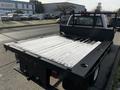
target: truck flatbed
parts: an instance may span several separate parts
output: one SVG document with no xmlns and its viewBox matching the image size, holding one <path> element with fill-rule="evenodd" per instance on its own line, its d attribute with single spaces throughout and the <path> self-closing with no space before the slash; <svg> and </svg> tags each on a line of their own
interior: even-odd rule
<svg viewBox="0 0 120 90">
<path fill-rule="evenodd" d="M 104 59 L 101 63 L 100 69 L 99 73 L 98 78 L 95 83 L 95 84 L 89 87 L 88 86 L 88 90 L 112 90 L 113 79 L 114 79 L 116 71 L 117 71 L 117 67 L 119 63 L 120 59 L 120 47 L 115 45 L 112 45 L 111 48 L 112 52 L 109 53 Z M 14 69 L 20 73 L 24 75 L 24 74 L 20 69 L 19 65 L 17 65 Z M 49 90 L 49 88 L 47 89 Z"/>
<path fill-rule="evenodd" d="M 74 66 L 81 60 L 97 47 L 97 46 L 101 44 L 101 42 L 99 41 L 95 42 L 97 41 L 89 41 L 89 44 L 88 42 L 84 40 L 81 43 L 78 39 L 78 41 L 71 40 L 61 36 L 49 36 L 51 37 L 40 38 L 28 41 L 27 40 L 23 42 L 13 43 L 10 44 L 11 46 L 16 47 L 19 49 L 21 49 L 25 51 L 28 51 L 46 59 L 63 65 L 69 68 L 72 68 Z M 80 52 L 78 53 L 75 52 Z"/>
</svg>

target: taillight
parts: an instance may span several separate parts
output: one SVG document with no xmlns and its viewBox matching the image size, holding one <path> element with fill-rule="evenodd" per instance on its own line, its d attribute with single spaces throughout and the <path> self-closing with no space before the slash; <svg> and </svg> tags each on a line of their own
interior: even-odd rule
<svg viewBox="0 0 120 90">
<path fill-rule="evenodd" d="M 56 71 L 52 71 L 51 74 L 52 77 L 57 78 L 58 78 L 58 73 Z"/>
</svg>

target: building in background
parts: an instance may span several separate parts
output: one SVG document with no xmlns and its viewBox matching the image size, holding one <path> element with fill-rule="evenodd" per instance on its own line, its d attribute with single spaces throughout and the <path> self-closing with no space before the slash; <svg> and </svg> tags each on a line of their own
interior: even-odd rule
<svg viewBox="0 0 120 90">
<path fill-rule="evenodd" d="M 63 5 L 68 5 L 76 7 L 74 9 L 74 11 L 77 13 L 83 11 L 85 11 L 85 7 L 86 6 L 77 4 L 66 2 L 63 2 L 59 3 L 48 3 L 44 4 L 44 13 L 47 14 L 51 14 L 55 16 L 58 16 L 61 12 L 58 10 L 57 9 L 58 6 Z"/>
<path fill-rule="evenodd" d="M 3 14 L 15 12 L 16 10 L 20 10 L 25 13 L 28 14 L 33 14 L 34 12 L 34 4 L 27 2 L 16 1 L 10 0 L 0 0 L 0 14 Z"/>
<path fill-rule="evenodd" d="M 24 13 L 27 14 L 31 14 L 36 13 L 35 10 L 36 10 L 35 7 L 35 3 L 32 3 L 38 0 L 30 0 L 30 2 L 25 2 L 13 0 L 0 0 L 0 14 L 12 13 L 16 11 L 16 10 L 20 10 Z M 63 6 L 68 5 L 76 7 L 74 8 L 75 12 L 78 12 L 85 11 L 85 6 L 83 5 L 76 4 L 67 2 L 53 3 L 47 3 L 43 4 L 40 2 L 42 6 L 44 11 L 40 13 L 42 13 L 45 14 L 46 16 L 46 14 L 56 16 L 59 16 L 61 13 L 61 11 L 57 10 L 59 4 L 60 5 L 65 5 Z M 40 10 L 41 10 L 41 9 L 39 6 Z"/>
</svg>

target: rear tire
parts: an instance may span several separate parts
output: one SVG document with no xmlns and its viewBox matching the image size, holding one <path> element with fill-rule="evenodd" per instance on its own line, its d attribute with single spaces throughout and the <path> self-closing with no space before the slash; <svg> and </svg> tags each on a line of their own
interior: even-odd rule
<svg viewBox="0 0 120 90">
<path fill-rule="evenodd" d="M 94 74 L 91 74 L 89 78 L 90 84 L 91 85 L 93 85 L 96 81 L 98 77 L 100 69 L 100 64 L 93 73 Z"/>
<path fill-rule="evenodd" d="M 100 67 L 99 67 L 95 70 L 94 75 L 93 81 L 96 81 L 98 77 L 99 73 Z"/>
</svg>

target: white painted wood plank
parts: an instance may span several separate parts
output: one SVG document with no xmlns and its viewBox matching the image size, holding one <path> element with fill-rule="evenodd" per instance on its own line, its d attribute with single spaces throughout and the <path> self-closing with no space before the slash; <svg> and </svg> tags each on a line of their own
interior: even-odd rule
<svg viewBox="0 0 120 90">
<path fill-rule="evenodd" d="M 53 61 L 57 63 L 63 64 L 65 66 L 72 68 L 74 66 L 80 61 L 93 50 L 99 45 L 102 43 L 98 41 L 99 42 L 90 43 L 86 43 L 78 41 L 74 41 L 66 38 L 64 37 L 59 36 L 55 35 L 57 36 L 52 36 L 44 38 L 40 38 L 32 40 L 22 42 L 18 43 L 14 43 L 11 45 L 14 45 L 16 47 L 21 48 L 25 50 L 29 51 L 43 57 L 48 58 L 48 59 Z"/>
</svg>

